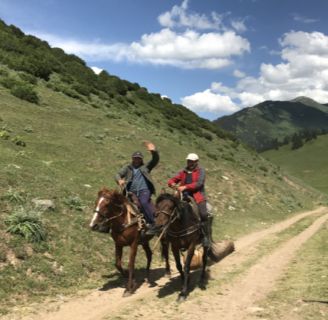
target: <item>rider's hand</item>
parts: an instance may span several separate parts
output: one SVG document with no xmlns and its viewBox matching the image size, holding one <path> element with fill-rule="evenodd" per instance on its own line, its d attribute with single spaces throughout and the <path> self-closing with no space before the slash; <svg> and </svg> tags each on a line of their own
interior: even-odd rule
<svg viewBox="0 0 328 320">
<path fill-rule="evenodd" d="M 119 186 L 123 188 L 125 185 L 125 180 L 123 179 L 122 179 L 118 180 L 118 182 Z"/>
<path fill-rule="evenodd" d="M 155 145 L 149 141 L 145 141 L 144 144 L 144 145 L 147 149 L 149 151 L 155 151 L 156 149 Z"/>
<path fill-rule="evenodd" d="M 186 188 L 186 186 L 180 186 L 176 189 L 180 192 L 183 192 Z"/>
</svg>

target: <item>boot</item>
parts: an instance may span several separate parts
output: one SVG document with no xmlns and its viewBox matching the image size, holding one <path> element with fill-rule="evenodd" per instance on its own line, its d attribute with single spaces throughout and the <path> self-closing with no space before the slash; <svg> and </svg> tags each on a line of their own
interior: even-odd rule
<svg viewBox="0 0 328 320">
<path fill-rule="evenodd" d="M 147 226 L 147 231 L 144 233 L 147 235 L 156 235 L 160 234 L 161 230 L 162 230 L 162 226 L 156 226 L 154 222 L 153 224 L 149 224 L 145 225 Z"/>
<path fill-rule="evenodd" d="M 211 243 L 211 238 L 210 240 L 211 235 L 210 228 L 210 221 L 206 220 L 201 223 L 201 230 L 203 237 L 202 241 L 202 245 L 205 247 L 210 247 Z"/>
</svg>

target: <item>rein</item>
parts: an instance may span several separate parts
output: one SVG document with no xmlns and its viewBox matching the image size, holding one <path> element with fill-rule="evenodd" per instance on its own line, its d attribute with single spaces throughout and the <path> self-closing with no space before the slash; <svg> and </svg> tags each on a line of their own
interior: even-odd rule
<svg viewBox="0 0 328 320">
<path fill-rule="evenodd" d="M 105 218 L 104 222 L 102 223 L 104 224 L 116 219 L 124 214 L 123 208 L 122 210 L 119 214 L 112 217 L 108 217 L 108 218 L 104 215 L 99 212 L 101 211 L 97 210 L 94 212 L 98 213 L 101 216 Z"/>
<path fill-rule="evenodd" d="M 166 231 L 168 235 L 168 236 L 177 238 L 189 235 L 199 230 L 200 225 L 199 223 L 191 226 L 182 230 L 178 231 L 173 231 L 169 230 L 169 228 L 173 222 L 177 219 L 177 215 L 175 215 L 176 210 L 177 212 L 177 207 L 175 207 L 171 214 L 168 212 L 164 210 L 155 211 L 157 216 L 159 213 L 163 213 L 170 217 L 170 219 L 166 225 L 165 226 L 161 234 L 159 239 L 163 236 Z"/>
</svg>

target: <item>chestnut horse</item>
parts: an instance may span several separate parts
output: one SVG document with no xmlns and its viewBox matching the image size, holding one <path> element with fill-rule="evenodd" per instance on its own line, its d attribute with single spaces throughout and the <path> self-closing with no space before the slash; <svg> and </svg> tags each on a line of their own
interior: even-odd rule
<svg viewBox="0 0 328 320">
<path fill-rule="evenodd" d="M 190 274 L 190 265 L 196 246 L 201 243 L 202 237 L 200 221 L 198 216 L 193 211 L 191 207 L 188 203 L 184 202 L 172 195 L 165 192 L 156 199 L 156 225 L 163 227 L 163 232 L 166 238 L 171 245 L 177 268 L 180 273 L 183 285 L 178 300 L 180 301 L 185 300 L 188 294 L 188 286 Z M 201 282 L 201 287 L 205 288 L 205 282 L 207 258 L 209 247 L 203 247 Z M 180 250 L 187 250 L 187 255 L 183 271 L 180 259 Z"/>
<path fill-rule="evenodd" d="M 126 197 L 117 191 L 111 191 L 105 188 L 104 188 L 98 192 L 98 196 L 96 201 L 95 212 L 89 227 L 93 230 L 100 229 L 104 227 L 109 227 L 111 231 L 111 235 L 115 243 L 115 256 L 116 260 L 115 265 L 118 271 L 124 276 L 128 276 L 127 286 L 123 296 L 129 296 L 136 290 L 136 283 L 134 279 L 134 268 L 138 245 L 141 244 L 146 254 L 147 260 L 147 273 L 146 277 L 147 281 L 150 281 L 149 274 L 152 257 L 152 252 L 149 245 L 149 241 L 152 236 L 146 236 L 142 235 L 142 230 L 141 215 L 137 213 L 134 208 Z M 130 247 L 128 271 L 123 270 L 122 263 L 122 259 L 123 247 L 128 246 Z M 170 274 L 170 268 L 168 258 L 168 247 L 164 240 L 162 242 L 162 255 L 165 259 L 166 263 L 166 274 Z"/>
</svg>

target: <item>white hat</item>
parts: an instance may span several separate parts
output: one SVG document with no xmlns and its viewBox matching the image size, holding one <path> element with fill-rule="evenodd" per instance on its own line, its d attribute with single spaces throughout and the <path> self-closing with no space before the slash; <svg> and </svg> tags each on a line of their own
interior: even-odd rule
<svg viewBox="0 0 328 320">
<path fill-rule="evenodd" d="M 194 153 L 190 153 L 186 158 L 186 160 L 196 161 L 200 159 L 199 158 L 198 155 Z"/>
</svg>

